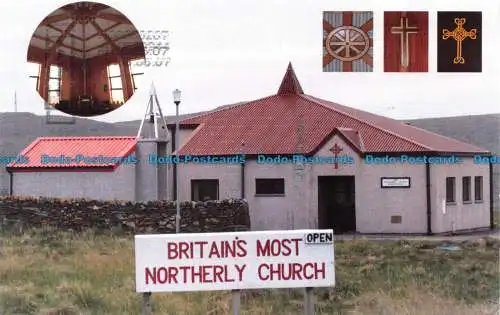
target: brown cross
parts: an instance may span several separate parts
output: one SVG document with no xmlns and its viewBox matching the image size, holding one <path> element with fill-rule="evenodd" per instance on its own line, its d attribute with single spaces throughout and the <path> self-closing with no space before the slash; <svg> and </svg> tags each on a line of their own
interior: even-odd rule
<svg viewBox="0 0 500 315">
<path fill-rule="evenodd" d="M 329 150 L 334 154 L 335 160 L 334 166 L 336 170 L 337 168 L 338 170 L 338 154 L 342 152 L 343 150 L 337 143 Z"/>
<path fill-rule="evenodd" d="M 391 34 L 400 35 L 400 44 L 401 62 L 401 66 L 405 68 L 409 66 L 409 56 L 410 52 L 409 45 L 409 34 L 417 34 L 419 29 L 415 26 L 409 26 L 407 17 L 401 17 L 400 21 L 400 25 L 391 28 Z"/>
<path fill-rule="evenodd" d="M 469 38 L 473 40 L 477 39 L 477 29 L 471 29 L 470 31 L 466 31 L 463 26 L 466 22 L 466 18 L 455 18 L 454 21 L 457 26 L 452 32 L 447 29 L 443 29 L 442 40 L 446 40 L 451 37 L 456 41 L 456 55 L 453 60 L 453 64 L 464 64 L 465 60 L 462 54 L 462 43 L 465 39 Z"/>
</svg>

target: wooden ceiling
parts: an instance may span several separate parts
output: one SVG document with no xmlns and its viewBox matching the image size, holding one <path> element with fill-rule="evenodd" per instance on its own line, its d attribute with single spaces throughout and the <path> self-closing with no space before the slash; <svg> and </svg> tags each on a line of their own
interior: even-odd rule
<svg viewBox="0 0 500 315">
<path fill-rule="evenodd" d="M 44 19 L 35 31 L 30 42 L 30 46 L 40 48 L 47 51 L 51 55 L 62 54 L 82 59 L 86 59 L 111 53 L 118 53 L 122 47 L 142 45 L 142 40 L 139 33 L 133 24 L 122 14 L 118 11 L 108 6 L 92 2 L 80 2 L 67 5 L 53 12 Z"/>
</svg>

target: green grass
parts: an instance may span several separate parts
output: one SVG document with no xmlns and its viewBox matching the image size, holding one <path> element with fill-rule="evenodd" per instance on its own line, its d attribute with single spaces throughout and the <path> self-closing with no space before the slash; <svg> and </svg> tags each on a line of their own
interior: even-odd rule
<svg viewBox="0 0 500 315">
<path fill-rule="evenodd" d="M 398 315 L 463 315 L 496 314 L 499 286 L 498 254 L 499 243 L 490 238 L 479 242 L 469 242 L 460 244 L 462 251 L 446 252 L 435 249 L 437 244 L 407 241 L 388 243 L 374 243 L 361 240 L 337 243 L 335 249 L 337 287 L 328 289 L 316 289 L 317 314 Z M 0 260 L 0 314 L 46 315 L 107 314 L 139 314 L 141 297 L 135 293 L 134 274 L 133 240 L 131 236 L 84 234 L 80 235 L 54 232 L 39 232 L 32 231 L 19 235 L 3 235 Z M 154 314 L 200 315 L 205 314 L 230 314 L 231 296 L 228 292 L 172 293 L 152 294 Z M 278 290 L 249 290 L 242 293 L 242 314 L 248 315 L 271 314 L 275 315 L 302 314 L 302 291 L 297 289 Z"/>
</svg>

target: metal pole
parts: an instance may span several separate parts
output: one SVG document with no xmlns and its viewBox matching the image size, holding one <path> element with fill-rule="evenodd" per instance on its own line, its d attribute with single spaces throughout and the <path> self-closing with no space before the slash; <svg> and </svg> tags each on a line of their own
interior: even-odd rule
<svg viewBox="0 0 500 315">
<path fill-rule="evenodd" d="M 305 315 L 313 315 L 315 314 L 315 310 L 313 298 L 313 288 L 311 287 L 306 287 L 305 290 L 304 312 Z"/>
<path fill-rule="evenodd" d="M 232 314 L 235 315 L 239 315 L 240 313 L 240 303 L 241 291 L 239 290 L 232 290 Z"/>
<path fill-rule="evenodd" d="M 176 233 L 180 233 L 180 221 L 181 219 L 180 208 L 179 183 L 179 176 L 180 178 L 179 169 L 179 162 L 176 167 L 177 168 L 176 177 L 176 201 Z M 180 150 L 179 149 L 180 147 L 179 132 L 179 107 L 180 101 L 175 101 L 176 107 L 176 130 L 175 137 L 176 151 Z M 178 156 L 178 152 L 177 152 L 176 156 Z"/>
</svg>

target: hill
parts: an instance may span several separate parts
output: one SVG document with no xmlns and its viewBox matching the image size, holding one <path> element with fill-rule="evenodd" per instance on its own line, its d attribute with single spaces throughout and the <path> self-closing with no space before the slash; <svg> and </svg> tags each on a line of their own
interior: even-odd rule
<svg viewBox="0 0 500 315">
<path fill-rule="evenodd" d="M 488 115 L 477 115 L 435 118 L 408 120 L 406 122 L 414 126 L 452 138 L 484 148 L 499 155 L 500 153 L 500 114 L 490 114 Z"/>
</svg>

